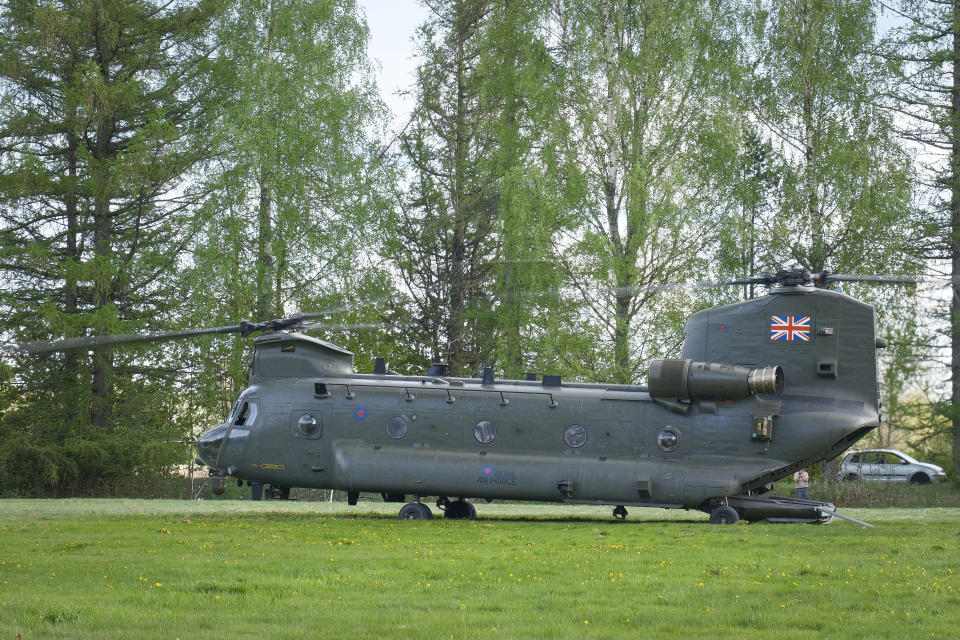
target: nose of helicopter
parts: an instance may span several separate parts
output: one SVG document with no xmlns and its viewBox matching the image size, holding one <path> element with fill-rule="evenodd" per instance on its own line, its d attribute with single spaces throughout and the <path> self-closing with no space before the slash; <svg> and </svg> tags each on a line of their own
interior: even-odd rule
<svg viewBox="0 0 960 640">
<path fill-rule="evenodd" d="M 229 424 L 224 423 L 209 430 L 200 436 L 197 442 L 197 459 L 203 464 L 212 468 L 216 468 L 218 456 L 224 440 L 229 430 Z"/>
</svg>

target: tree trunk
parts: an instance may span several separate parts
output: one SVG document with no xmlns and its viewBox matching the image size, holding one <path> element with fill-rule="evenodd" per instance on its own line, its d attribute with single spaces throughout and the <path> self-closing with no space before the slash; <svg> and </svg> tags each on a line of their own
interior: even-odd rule
<svg viewBox="0 0 960 640">
<path fill-rule="evenodd" d="M 614 382 L 621 384 L 630 384 L 630 309 L 634 294 L 629 290 L 633 282 L 630 276 L 632 265 L 627 249 L 630 243 L 624 241 L 621 230 L 618 185 L 618 135 L 615 109 L 617 69 L 613 32 L 614 27 L 609 5 L 603 8 L 605 73 L 607 87 L 604 132 L 606 148 L 604 163 L 604 202 L 611 248 L 614 281 L 616 286 L 614 305 Z"/>
<path fill-rule="evenodd" d="M 67 169 L 64 202 L 66 225 L 66 254 L 63 259 L 68 266 L 64 271 L 64 314 L 66 318 L 64 336 L 69 337 L 76 335 L 71 323 L 79 312 L 77 269 L 81 261 L 80 248 L 80 232 L 77 192 L 78 163 L 77 156 L 79 141 L 75 134 L 69 132 L 66 157 Z M 65 353 L 64 380 L 72 391 L 65 407 L 67 424 L 74 424 L 79 416 L 77 402 L 81 358 L 79 353 L 71 350 Z"/>
<path fill-rule="evenodd" d="M 817 165 L 817 153 L 816 124 L 814 120 L 814 99 L 812 59 L 802 62 L 803 84 L 802 95 L 805 186 L 805 202 L 811 235 L 810 262 L 807 267 L 816 273 L 826 268 L 826 244 L 824 236 L 824 223 L 819 209 Z M 812 45 L 809 41 L 812 37 L 812 7 L 810 1 L 806 0 L 802 8 L 802 36 L 804 40 L 804 52 Z"/>
<path fill-rule="evenodd" d="M 265 151 L 261 154 L 258 180 L 260 189 L 258 211 L 257 260 L 257 285 L 255 307 L 256 320 L 261 321 L 269 320 L 273 314 L 275 305 L 274 294 L 275 266 L 274 249 L 274 230 L 272 217 L 274 191 L 273 193 L 272 151 L 275 147 L 272 140 L 260 143 Z M 265 69 L 263 77 L 261 99 L 268 104 L 261 103 L 261 116 L 268 118 L 271 123 L 276 123 L 277 117 L 275 105 L 274 88 L 268 80 L 272 73 L 271 65 L 273 48 L 273 29 L 275 4 L 271 0 L 268 4 L 265 20 L 264 47 L 262 55 Z"/>
<path fill-rule="evenodd" d="M 953 49 L 950 118 L 951 151 L 950 158 L 950 174 L 951 196 L 950 206 L 951 222 L 950 246 L 952 282 L 951 288 L 952 294 L 950 309 L 951 327 L 951 391 L 952 409 L 951 413 L 952 433 L 953 483 L 960 485 L 960 351 L 960 0 L 955 0 L 953 8 Z"/>
<path fill-rule="evenodd" d="M 113 258 L 112 253 L 111 184 L 111 141 L 114 135 L 113 113 L 110 105 L 101 105 L 101 119 L 97 127 L 91 174 L 93 186 L 94 218 L 93 242 L 94 248 L 94 288 L 93 299 L 96 317 L 93 328 L 95 335 L 105 335 L 112 331 L 108 307 L 112 301 Z M 92 382 L 93 389 L 91 422 L 95 428 L 105 429 L 110 425 L 112 409 L 112 378 L 113 350 L 109 347 L 102 347 L 95 350 L 93 355 Z M 103 83 L 108 86 L 112 82 L 110 65 L 111 52 L 100 48 L 98 52 L 100 71 Z"/>
<path fill-rule="evenodd" d="M 450 247 L 451 268 L 449 286 L 450 311 L 447 329 L 447 343 L 449 371 L 456 376 L 467 363 L 464 352 L 467 287 L 467 218 L 466 185 L 468 180 L 466 163 L 469 147 L 467 124 L 465 41 L 467 34 L 467 8 L 458 3 L 454 32 L 456 39 L 456 64 L 455 79 L 457 88 L 454 130 L 452 211 L 453 215 L 453 235 Z"/>
<path fill-rule="evenodd" d="M 257 265 L 257 279 L 256 320 L 261 321 L 269 320 L 274 308 L 273 292 L 274 282 L 273 229 L 271 216 L 272 200 L 268 173 L 265 167 L 261 167 L 260 176 L 260 194 L 258 210 Z"/>
</svg>

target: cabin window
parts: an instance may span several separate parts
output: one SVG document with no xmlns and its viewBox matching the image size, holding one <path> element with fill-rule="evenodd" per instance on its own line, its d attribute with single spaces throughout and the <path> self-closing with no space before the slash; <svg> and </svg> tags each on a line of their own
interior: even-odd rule
<svg viewBox="0 0 960 640">
<path fill-rule="evenodd" d="M 298 429 L 304 436 L 312 436 L 317 434 L 320 429 L 321 424 L 317 417 L 311 414 L 303 414 L 298 421 Z"/>
<path fill-rule="evenodd" d="M 663 451 L 668 452 L 676 451 L 679 446 L 679 441 L 680 437 L 678 432 L 672 427 L 668 427 L 660 432 L 658 436 L 658 444 Z"/>
<path fill-rule="evenodd" d="M 386 425 L 386 431 L 388 436 L 393 439 L 402 439 L 407 435 L 408 429 L 408 423 L 405 417 L 401 416 L 396 416 L 389 420 Z"/>
<path fill-rule="evenodd" d="M 489 444 L 495 439 L 497 431 L 496 426 L 493 422 L 486 420 L 482 420 L 475 425 L 474 434 L 477 441 L 481 444 Z"/>
<path fill-rule="evenodd" d="M 567 428 L 564 434 L 565 443 L 572 448 L 578 448 L 584 445 L 587 440 L 587 431 L 581 424 L 574 424 Z"/>
</svg>

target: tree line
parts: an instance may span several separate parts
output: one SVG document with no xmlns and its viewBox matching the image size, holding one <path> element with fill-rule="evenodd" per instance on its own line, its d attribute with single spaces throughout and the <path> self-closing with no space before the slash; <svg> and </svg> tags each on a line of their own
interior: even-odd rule
<svg viewBox="0 0 960 640">
<path fill-rule="evenodd" d="M 960 2 L 837 0 L 749 1 L 423 0 L 428 17 L 415 33 L 417 69 L 412 112 L 395 131 L 373 78 L 366 17 L 354 0 L 3 0 L 0 13 L 0 325 L 5 344 L 212 326 L 329 309 L 331 326 L 323 337 L 355 351 L 361 371 L 380 355 L 401 372 L 422 373 L 430 362 L 447 362 L 451 374 L 474 375 L 487 365 L 508 378 L 536 370 L 588 381 L 642 383 L 648 359 L 677 354 L 685 318 L 697 309 L 763 293 L 753 290 L 678 286 L 743 276 L 788 265 L 847 273 L 941 275 L 945 279 L 905 289 L 852 284 L 848 292 L 875 303 L 892 348 L 883 355 L 883 393 L 890 420 L 878 439 L 909 436 L 912 446 L 960 464 L 960 173 Z M 221 420 L 245 382 L 250 339 L 223 337 L 37 355 L 7 350 L 0 361 L 0 495 L 114 493 L 133 475 L 159 475 L 190 456 L 180 441 Z"/>
</svg>

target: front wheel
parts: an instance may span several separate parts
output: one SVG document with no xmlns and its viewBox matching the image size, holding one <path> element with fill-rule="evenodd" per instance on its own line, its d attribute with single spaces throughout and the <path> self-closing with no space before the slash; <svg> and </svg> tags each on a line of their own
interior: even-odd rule
<svg viewBox="0 0 960 640">
<path fill-rule="evenodd" d="M 910 479 L 910 484 L 924 485 L 931 484 L 931 480 L 929 476 L 923 473 L 915 473 Z"/>
<path fill-rule="evenodd" d="M 401 520 L 428 520 L 433 519 L 433 515 L 428 506 L 415 502 L 404 505 L 400 510 L 398 517 Z"/>
</svg>

